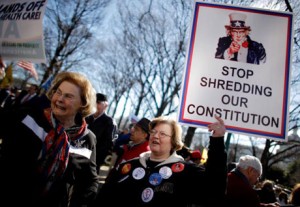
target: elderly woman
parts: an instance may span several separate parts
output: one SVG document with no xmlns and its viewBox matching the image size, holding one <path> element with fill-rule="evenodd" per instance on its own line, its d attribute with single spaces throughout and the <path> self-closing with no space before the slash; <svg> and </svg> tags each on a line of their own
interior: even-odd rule
<svg viewBox="0 0 300 207">
<path fill-rule="evenodd" d="M 116 174 L 115 173 L 109 182 L 104 184 L 97 199 L 96 206 L 100 206 L 100 204 L 107 203 L 111 206 L 175 206 L 186 206 L 190 204 L 198 204 L 208 206 L 218 206 L 222 201 L 224 197 L 226 185 L 226 154 L 224 148 L 224 141 L 225 127 L 222 119 L 216 116 L 217 122 L 208 125 L 208 129 L 213 132 L 210 138 L 210 143 L 207 162 L 205 166 L 200 167 L 192 163 L 187 162 L 175 152 L 183 146 L 181 139 L 181 128 L 176 121 L 163 117 L 159 117 L 152 120 L 149 125 L 150 133 L 150 137 L 149 141 L 150 151 L 142 153 L 139 158 L 132 159 L 120 165 Z"/>
<path fill-rule="evenodd" d="M 96 102 L 96 94 L 90 82 L 82 74 L 71 72 L 62 72 L 56 76 L 47 95 L 51 103 L 51 107 L 43 110 L 38 107 L 33 107 L 13 109 L 9 111 L 5 110 L 0 112 L 0 121 L 1 129 L 0 136 L 3 140 L 3 145 L 0 163 L 1 169 L 1 192 L 4 199 L 8 199 L 9 206 L 41 206 L 45 207 L 52 206 L 85 206 L 93 200 L 96 194 L 98 186 L 95 159 L 95 135 L 88 130 L 84 117 L 92 113 Z M 8 198 L 15 198 L 12 200 Z"/>
</svg>

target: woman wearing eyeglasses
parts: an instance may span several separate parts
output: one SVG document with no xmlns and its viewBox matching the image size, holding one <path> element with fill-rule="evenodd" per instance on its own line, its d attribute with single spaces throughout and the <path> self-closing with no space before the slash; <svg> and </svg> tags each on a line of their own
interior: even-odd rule
<svg viewBox="0 0 300 207">
<path fill-rule="evenodd" d="M 199 167 L 191 163 L 185 162 L 183 158 L 175 153 L 183 146 L 181 138 L 182 131 L 180 126 L 176 121 L 163 117 L 159 117 L 152 120 L 149 125 L 150 138 L 149 141 L 150 151 L 141 154 L 139 158 L 130 160 L 120 165 L 118 171 L 110 181 L 104 184 L 101 190 L 95 206 L 100 206 L 100 204 L 107 203 L 111 206 L 151 206 L 155 207 L 162 206 L 186 206 L 190 204 L 195 204 L 209 206 L 216 206 L 221 203 L 224 197 L 226 185 L 226 157 L 224 142 L 224 135 L 226 130 L 222 119 L 218 117 L 216 122 L 208 125 L 208 129 L 212 132 L 210 139 L 210 143 L 207 162 L 205 166 Z"/>
<path fill-rule="evenodd" d="M 0 126 L 1 124 L 0 136 L 3 140 L 0 159 L 0 191 L 2 197 L 1 202 L 5 199 L 8 206 L 55 207 L 73 207 L 86 206 L 94 199 L 97 192 L 98 182 L 98 177 L 96 171 L 96 154 L 95 147 L 96 141 L 95 136 L 92 132 L 88 130 L 84 117 L 92 113 L 96 102 L 96 94 L 89 80 L 79 73 L 69 72 L 62 72 L 56 76 L 47 95 L 51 103 L 51 107 L 43 110 L 38 107 L 20 108 L 0 112 Z"/>
</svg>

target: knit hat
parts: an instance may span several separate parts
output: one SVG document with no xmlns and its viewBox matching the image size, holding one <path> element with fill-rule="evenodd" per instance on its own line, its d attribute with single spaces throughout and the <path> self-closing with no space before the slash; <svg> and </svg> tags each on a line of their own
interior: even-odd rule
<svg viewBox="0 0 300 207">
<path fill-rule="evenodd" d="M 198 150 L 193 150 L 191 153 L 191 158 L 194 159 L 201 159 L 202 155 L 201 157 L 201 153 L 200 150 L 196 149 Z"/>
<path fill-rule="evenodd" d="M 149 126 L 150 120 L 147 119 L 147 118 L 143 118 L 141 119 L 135 124 L 144 130 L 148 135 L 149 133 Z"/>
</svg>

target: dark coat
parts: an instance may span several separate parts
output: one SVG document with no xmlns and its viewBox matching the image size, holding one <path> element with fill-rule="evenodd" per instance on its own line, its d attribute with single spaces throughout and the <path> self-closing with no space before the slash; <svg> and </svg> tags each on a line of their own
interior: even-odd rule
<svg viewBox="0 0 300 207">
<path fill-rule="evenodd" d="M 114 134 L 116 133 L 116 126 L 114 123 L 113 119 L 105 113 L 104 112 L 101 116 L 96 119 L 94 119 L 93 115 L 86 117 L 86 121 L 88 125 L 88 127 L 96 136 L 97 143 L 96 146 L 96 160 L 97 166 L 101 166 L 103 164 L 106 157 L 110 153 L 112 149 L 113 143 Z"/>
<path fill-rule="evenodd" d="M 8 89 L 0 89 L 0 107 L 4 107 L 4 106 L 6 102 L 8 98 L 9 100 L 10 94 L 10 90 Z"/>
<path fill-rule="evenodd" d="M 108 182 L 104 184 L 100 191 L 99 196 L 96 201 L 96 207 L 107 203 L 107 206 L 122 206 L 126 207 L 133 206 L 137 207 L 142 206 L 164 207 L 169 206 L 186 206 L 189 204 L 198 204 L 215 207 L 222 203 L 225 194 L 226 182 L 226 154 L 224 148 L 224 139 L 210 139 L 207 165 L 204 167 L 199 167 L 192 163 L 185 162 L 182 157 L 177 155 L 175 151 L 167 160 L 160 163 L 154 163 L 149 160 L 150 152 L 142 153 L 139 158 L 133 159 L 121 164 L 118 169 Z"/>
<path fill-rule="evenodd" d="M 259 207 L 260 205 L 259 198 L 257 193 L 250 184 L 247 179 L 240 171 L 236 170 L 233 171 L 229 173 L 228 172 L 227 192 L 226 199 L 227 203 L 226 207 Z"/>
<path fill-rule="evenodd" d="M 40 184 L 36 171 L 39 156 L 42 148 L 43 138 L 53 128 L 42 112 L 38 107 L 37 109 L 20 107 L 21 108 L 8 110 L 0 110 L 0 136 L 3 142 L 1 147 L 0 166 L 0 192 L 2 207 L 6 203 L 7 206 L 28 206 L 35 207 L 39 206 L 48 207 L 55 207 L 59 206 L 64 207 L 70 207 L 85 206 L 94 199 L 97 192 L 98 184 L 98 177 L 96 171 L 96 164 L 95 162 L 96 156 L 95 143 L 96 145 L 95 135 L 86 128 L 83 136 L 76 143 L 70 142 L 71 145 L 79 151 L 73 150 L 69 155 L 69 159 L 66 170 L 62 177 L 57 181 L 51 190 L 49 196 L 41 198 L 38 191 L 36 193 L 36 187 Z M 25 117 L 33 125 L 24 124 Z M 89 152 L 91 156 L 84 154 L 78 152 Z M 68 206 L 68 201 L 71 204 Z"/>
<path fill-rule="evenodd" d="M 16 95 L 16 97 L 13 104 L 16 106 L 19 106 L 21 104 L 21 100 L 28 94 L 28 91 L 26 90 L 22 90 L 18 95 L 17 97 Z"/>
</svg>

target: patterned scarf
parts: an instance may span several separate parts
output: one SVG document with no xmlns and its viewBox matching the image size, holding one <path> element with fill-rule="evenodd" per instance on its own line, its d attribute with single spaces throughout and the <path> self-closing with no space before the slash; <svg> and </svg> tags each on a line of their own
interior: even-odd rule
<svg viewBox="0 0 300 207">
<path fill-rule="evenodd" d="M 84 119 L 81 119 L 81 125 L 77 126 L 71 127 L 68 131 L 63 128 L 53 116 L 50 109 L 45 109 L 44 114 L 50 124 L 53 128 L 48 133 L 43 144 L 41 152 L 39 159 L 38 172 L 42 179 L 41 187 L 41 191 L 43 195 L 47 194 L 54 183 L 61 178 L 65 171 L 67 167 L 69 158 L 69 152 L 70 144 L 68 138 L 72 141 L 76 140 L 83 136 L 86 128 L 86 123 Z"/>
</svg>

